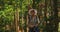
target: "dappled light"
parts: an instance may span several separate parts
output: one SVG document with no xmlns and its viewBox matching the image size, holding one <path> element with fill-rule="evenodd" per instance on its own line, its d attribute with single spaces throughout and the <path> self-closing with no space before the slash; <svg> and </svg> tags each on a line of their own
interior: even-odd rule
<svg viewBox="0 0 60 32">
<path fill-rule="evenodd" d="M 0 32 L 33 32 L 31 31 L 36 32 L 60 32 L 60 0 L 0 0 Z"/>
</svg>

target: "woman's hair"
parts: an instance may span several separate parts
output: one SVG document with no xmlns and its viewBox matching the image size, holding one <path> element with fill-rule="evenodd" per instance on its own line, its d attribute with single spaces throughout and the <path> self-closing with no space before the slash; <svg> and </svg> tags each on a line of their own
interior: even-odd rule
<svg viewBox="0 0 60 32">
<path fill-rule="evenodd" d="M 37 10 L 33 9 L 30 9 L 28 13 L 29 13 L 30 16 L 31 14 L 31 12 L 35 12 L 35 15 L 37 15 Z"/>
</svg>

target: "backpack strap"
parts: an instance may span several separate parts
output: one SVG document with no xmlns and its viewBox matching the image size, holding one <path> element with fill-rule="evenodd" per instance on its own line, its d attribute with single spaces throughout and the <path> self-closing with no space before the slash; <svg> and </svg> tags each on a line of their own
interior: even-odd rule
<svg viewBox="0 0 60 32">
<path fill-rule="evenodd" d="M 31 17 L 32 16 L 28 15 L 28 23 L 31 21 Z"/>
</svg>

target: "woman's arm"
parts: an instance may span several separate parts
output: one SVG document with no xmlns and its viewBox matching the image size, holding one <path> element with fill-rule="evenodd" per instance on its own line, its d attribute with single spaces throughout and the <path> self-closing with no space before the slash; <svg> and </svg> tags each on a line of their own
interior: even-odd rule
<svg viewBox="0 0 60 32">
<path fill-rule="evenodd" d="M 37 19 L 38 23 L 34 26 L 38 26 L 40 23 L 40 21 L 37 15 Z"/>
<path fill-rule="evenodd" d="M 40 22 L 39 17 L 37 15 L 38 25 Z"/>
</svg>

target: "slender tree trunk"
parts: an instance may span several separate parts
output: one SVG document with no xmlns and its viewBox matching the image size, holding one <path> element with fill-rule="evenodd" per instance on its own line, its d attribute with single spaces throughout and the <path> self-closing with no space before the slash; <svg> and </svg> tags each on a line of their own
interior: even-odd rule
<svg viewBox="0 0 60 32">
<path fill-rule="evenodd" d="M 19 13 L 17 9 L 15 12 L 15 26 L 16 32 L 20 31 L 19 30 L 18 28 L 19 26 L 19 22 L 18 24 L 19 20 Z"/>
<path fill-rule="evenodd" d="M 33 0 L 33 3 L 32 6 L 34 10 L 36 6 L 35 4 L 35 0 Z"/>
<path fill-rule="evenodd" d="M 58 22 L 59 24 L 58 19 L 58 15 L 57 4 L 57 0 L 53 0 L 54 2 L 54 17 L 55 27 L 55 31 L 58 32 Z"/>
<path fill-rule="evenodd" d="M 47 11 L 47 1 L 49 0 L 45 0 L 45 8 L 44 15 L 44 19 L 46 23 L 46 27 L 45 27 L 46 32 L 48 32 L 48 28 L 47 27 L 48 27 L 47 22 L 47 15 L 46 17 Z"/>
</svg>

